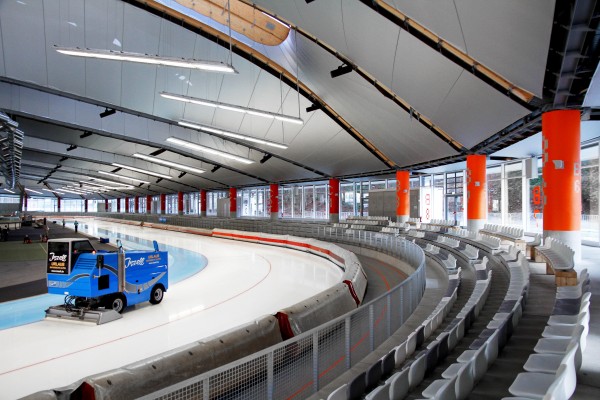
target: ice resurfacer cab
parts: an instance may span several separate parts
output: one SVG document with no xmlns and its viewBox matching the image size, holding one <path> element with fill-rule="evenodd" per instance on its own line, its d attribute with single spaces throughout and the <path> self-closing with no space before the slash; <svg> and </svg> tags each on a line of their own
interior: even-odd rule
<svg viewBox="0 0 600 400">
<path fill-rule="evenodd" d="M 46 312 L 47 317 L 87 320 L 100 324 L 121 318 L 120 314 L 126 306 L 148 301 L 153 304 L 159 304 L 168 288 L 168 252 L 159 250 L 156 241 L 154 241 L 154 251 L 136 250 L 124 252 L 119 241 L 118 252 L 96 251 L 88 239 L 74 238 L 48 240 L 47 283 L 49 293 L 66 295 L 64 305 L 50 307 Z"/>
</svg>

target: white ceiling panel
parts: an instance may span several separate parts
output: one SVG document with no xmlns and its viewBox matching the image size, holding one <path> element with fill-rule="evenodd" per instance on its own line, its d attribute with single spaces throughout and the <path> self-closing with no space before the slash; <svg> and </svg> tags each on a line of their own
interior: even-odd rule
<svg viewBox="0 0 600 400">
<path fill-rule="evenodd" d="M 398 51 L 397 44 L 400 39 L 399 35 L 406 35 L 399 27 L 382 19 L 379 15 L 364 5 L 357 5 L 352 2 L 345 2 L 343 8 L 343 27 L 348 45 L 349 51 L 346 55 L 388 87 L 393 86 L 393 71 L 400 66 L 394 65 L 398 58 L 414 57 L 413 54 L 404 53 L 399 57 L 395 57 Z"/>
<path fill-rule="evenodd" d="M 253 2 L 288 20 L 295 25 L 301 26 L 315 36 L 327 41 L 331 44 L 335 44 L 339 52 L 347 53 L 346 40 L 342 27 L 344 22 L 342 12 L 343 3 L 351 3 L 347 0 L 337 0 L 315 1 L 310 4 L 306 4 L 305 0 L 293 0 L 289 1 L 273 0 L 254 0 Z"/>
<path fill-rule="evenodd" d="M 421 0 L 417 1 L 409 0 L 388 0 L 387 3 L 394 6 L 398 10 L 452 44 L 465 52 L 465 45 L 463 35 L 461 31 L 460 22 L 456 7 L 454 1 L 450 0 Z"/>
<path fill-rule="evenodd" d="M 530 0 L 526 1 L 516 0 L 491 1 L 471 0 L 456 0 L 457 7 L 469 55 L 509 79 L 515 84 L 533 92 L 537 97 L 542 97 L 542 89 L 553 21 L 555 0 Z"/>
<path fill-rule="evenodd" d="M 469 149 L 488 137 L 509 125 L 516 120 L 528 114 L 529 111 L 496 91 L 486 90 L 486 84 L 472 75 L 464 72 L 457 81 L 452 90 L 445 98 L 438 111 L 432 118 L 444 128 L 447 132 Z"/>
</svg>

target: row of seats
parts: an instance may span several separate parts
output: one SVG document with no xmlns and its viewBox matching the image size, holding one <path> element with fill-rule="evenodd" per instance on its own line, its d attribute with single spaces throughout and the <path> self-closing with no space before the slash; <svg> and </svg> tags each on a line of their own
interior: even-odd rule
<svg viewBox="0 0 600 400">
<path fill-rule="evenodd" d="M 400 399 L 406 396 L 410 388 L 415 386 L 422 380 L 421 369 L 425 367 L 426 358 L 413 367 L 406 367 L 394 373 L 394 371 L 400 369 L 407 358 L 411 356 L 440 325 L 456 301 L 460 279 L 460 269 L 454 274 L 449 277 L 448 288 L 444 296 L 433 311 L 414 331 L 409 334 L 408 338 L 370 366 L 367 370 L 355 377 L 350 383 L 341 385 L 328 396 L 327 400 L 353 400 L 358 399 L 379 400 Z M 427 354 L 432 353 L 428 346 Z M 436 348 L 436 355 L 439 354 L 439 348 Z"/>
<path fill-rule="evenodd" d="M 550 398 L 560 400 L 566 400 L 570 398 L 576 389 L 576 375 L 581 366 L 582 355 L 586 347 L 586 339 L 589 328 L 590 282 L 587 270 L 580 272 L 577 286 L 562 286 L 557 289 L 554 309 L 543 332 L 534 349 L 535 354 L 530 355 L 523 367 L 526 372 L 520 373 L 509 388 L 509 392 L 516 397 L 507 399 L 525 398 L 530 399 L 543 399 Z"/>
<path fill-rule="evenodd" d="M 435 380 L 423 391 L 422 397 L 429 399 L 463 399 L 467 398 L 476 384 L 485 374 L 490 365 L 495 361 L 500 351 L 506 344 L 522 315 L 522 309 L 528 286 L 529 268 L 527 259 L 523 257 L 509 264 L 510 274 L 509 288 L 498 311 L 478 337 L 457 359 L 455 363 L 450 365 L 442 374 L 442 379 Z M 484 257 L 480 263 L 475 264 L 477 280 L 477 285 L 489 278 L 488 258 Z"/>
<path fill-rule="evenodd" d="M 439 235 L 436 241 L 452 248 L 458 248 L 460 244 L 458 240 L 448 237 L 441 235 Z"/>
<path fill-rule="evenodd" d="M 481 232 L 496 235 L 502 236 L 513 240 L 520 239 L 524 236 L 524 231 L 522 228 L 512 227 L 494 224 L 485 224 L 483 229 L 480 230 Z"/>
<path fill-rule="evenodd" d="M 536 247 L 536 251 L 541 255 L 554 270 L 569 270 L 574 268 L 574 251 L 561 241 L 552 237 L 547 237 L 545 240 L 544 245 Z"/>
</svg>

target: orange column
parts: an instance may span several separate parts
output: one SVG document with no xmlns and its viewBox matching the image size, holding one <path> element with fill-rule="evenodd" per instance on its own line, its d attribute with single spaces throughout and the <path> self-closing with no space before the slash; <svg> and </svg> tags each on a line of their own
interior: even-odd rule
<svg viewBox="0 0 600 400">
<path fill-rule="evenodd" d="M 88 211 L 88 199 L 85 199 L 84 202 L 84 212 L 87 213 Z"/>
<path fill-rule="evenodd" d="M 333 178 L 329 180 L 329 222 L 334 223 L 339 222 L 339 195 L 340 183 L 339 179 Z"/>
<path fill-rule="evenodd" d="M 558 110 L 544 113 L 542 117 L 543 161 L 542 173 L 543 177 L 543 223 L 544 237 L 553 237 L 565 243 L 575 251 L 576 259 L 580 260 L 581 250 L 580 228 L 581 220 L 581 184 L 580 161 L 580 112 L 576 110 Z"/>
<path fill-rule="evenodd" d="M 467 228 L 475 232 L 483 228 L 487 219 L 487 200 L 486 177 L 486 155 L 467 155 Z"/>
<path fill-rule="evenodd" d="M 279 185 L 275 184 L 271 184 L 270 187 L 270 214 L 271 220 L 276 220 L 278 219 L 279 209 Z"/>
<path fill-rule="evenodd" d="M 229 189 L 230 209 L 230 217 L 236 218 L 237 216 L 237 189 L 235 188 L 231 188 Z"/>
<path fill-rule="evenodd" d="M 207 213 L 207 191 L 203 189 L 201 190 L 200 191 L 200 216 L 202 217 L 206 217 Z"/>
<path fill-rule="evenodd" d="M 129 206 L 130 206 L 129 202 L 129 198 L 127 196 L 125 199 L 125 211 L 123 212 L 128 213 L 129 213 Z"/>
<path fill-rule="evenodd" d="M 166 194 L 160 194 L 160 214 L 166 214 Z"/>
<path fill-rule="evenodd" d="M 57 211 L 60 212 L 61 212 L 61 198 L 59 197 L 57 197 Z"/>
<path fill-rule="evenodd" d="M 104 201 L 105 207 L 105 212 L 109 212 L 109 203 L 108 199 L 105 199 L 105 203 Z"/>
<path fill-rule="evenodd" d="M 397 222 L 407 222 L 409 218 L 410 214 L 410 175 L 409 171 L 396 171 L 396 196 L 397 200 L 396 209 L 396 214 Z"/>
<path fill-rule="evenodd" d="M 152 208 L 152 197 L 151 195 L 147 195 L 146 198 L 146 214 L 151 214 Z"/>
<path fill-rule="evenodd" d="M 183 192 L 178 192 L 178 215 L 183 215 L 184 211 L 184 196 Z"/>
<path fill-rule="evenodd" d="M 139 212 L 139 203 L 140 199 L 139 196 L 135 196 L 134 199 L 135 203 L 134 204 L 134 211 L 137 215 Z"/>
<path fill-rule="evenodd" d="M 117 208 L 116 212 L 119 213 L 121 212 L 121 202 L 119 198 L 117 198 L 116 201 Z"/>
</svg>

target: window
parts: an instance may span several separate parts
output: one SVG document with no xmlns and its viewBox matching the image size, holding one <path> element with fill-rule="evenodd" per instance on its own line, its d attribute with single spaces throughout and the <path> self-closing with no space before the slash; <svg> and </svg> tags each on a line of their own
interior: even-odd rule
<svg viewBox="0 0 600 400">
<path fill-rule="evenodd" d="M 501 206 L 502 202 L 502 189 L 501 166 L 495 166 L 487 169 L 487 185 L 488 217 L 487 219 L 489 223 L 496 224 L 502 224 L 502 210 Z"/>
<path fill-rule="evenodd" d="M 581 150 L 581 185 L 582 207 L 581 233 L 582 239 L 597 242 L 600 240 L 599 196 L 600 185 L 598 145 L 588 147 Z"/>
<path fill-rule="evenodd" d="M 509 225 L 523 226 L 523 179 L 522 174 L 523 170 L 521 161 L 516 163 L 508 164 L 505 165 L 505 169 L 507 185 L 507 198 L 508 202 L 507 217 L 504 224 Z"/>
</svg>

